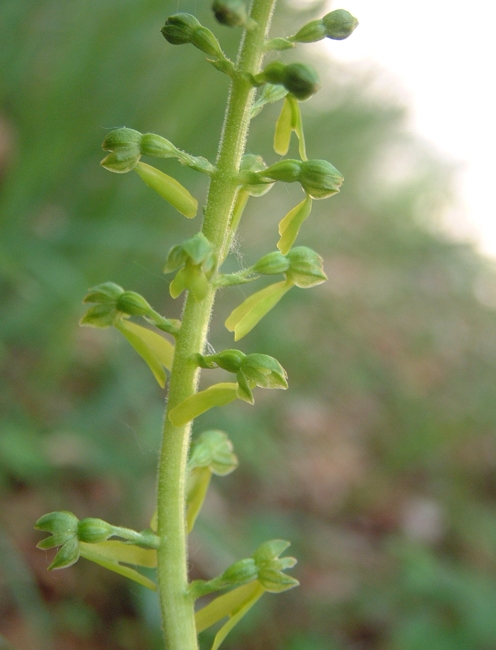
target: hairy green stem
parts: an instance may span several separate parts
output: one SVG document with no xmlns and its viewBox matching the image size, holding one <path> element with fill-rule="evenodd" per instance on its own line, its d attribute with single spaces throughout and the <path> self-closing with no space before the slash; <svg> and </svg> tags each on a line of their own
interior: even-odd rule
<svg viewBox="0 0 496 650">
<path fill-rule="evenodd" d="M 185 498 L 186 466 L 192 423 L 179 427 L 173 426 L 168 418 L 168 412 L 197 391 L 199 370 L 193 356 L 204 351 L 216 290 L 212 285 L 204 301 L 196 302 L 190 292 L 186 299 L 181 328 L 177 336 L 173 367 L 171 374 L 158 473 L 158 535 L 160 539 L 158 550 L 158 577 L 162 616 L 167 650 L 197 650 L 198 646 L 194 618 L 194 601 L 188 593 L 186 522 L 185 517 Z M 217 162 L 216 172 L 212 176 L 202 231 L 214 246 L 220 265 L 227 255 L 230 243 L 229 222 L 238 189 L 237 176 L 247 137 L 253 94 L 253 88 L 246 74 L 239 74 L 232 82 Z M 257 26 L 244 34 L 238 59 L 239 70 L 243 73 L 256 74 L 260 70 L 265 41 L 276 0 L 254 0 L 251 15 Z"/>
</svg>

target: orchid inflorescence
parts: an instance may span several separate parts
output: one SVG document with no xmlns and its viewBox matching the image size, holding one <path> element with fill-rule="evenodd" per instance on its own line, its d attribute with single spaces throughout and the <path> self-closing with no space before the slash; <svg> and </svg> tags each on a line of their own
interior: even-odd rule
<svg viewBox="0 0 496 650">
<path fill-rule="evenodd" d="M 196 650 L 198 633 L 224 620 L 215 637 L 211 650 L 216 650 L 234 626 L 265 592 L 279 593 L 299 584 L 284 571 L 296 565 L 294 557 L 280 557 L 290 542 L 276 539 L 263 543 L 250 557 L 237 561 L 211 580 L 187 580 L 186 535 L 192 530 L 203 503 L 212 475 L 224 476 L 234 471 L 239 463 L 226 432 L 207 429 L 195 438 L 186 457 L 193 420 L 207 411 L 238 399 L 253 405 L 255 388 L 287 389 L 287 373 L 278 361 L 269 355 L 231 349 L 205 354 L 207 335 L 215 293 L 221 288 L 250 283 L 265 275 L 283 277 L 250 295 L 228 315 L 225 325 L 237 341 L 246 336 L 292 287 L 309 288 L 326 281 L 322 257 L 307 246 L 294 246 L 301 228 L 310 215 L 313 201 L 327 198 L 339 192 L 344 177 L 330 162 L 307 158 L 300 104 L 313 96 L 321 87 L 317 72 L 305 63 L 274 60 L 262 66 L 265 53 L 281 52 L 326 38 L 340 40 L 347 38 L 359 23 L 343 8 L 303 25 L 294 35 L 269 39 L 267 35 L 276 0 L 253 0 L 250 7 L 244 0 L 215 0 L 212 9 L 219 24 L 245 30 L 237 62 L 229 60 L 215 35 L 189 13 L 169 15 L 161 31 L 169 45 L 192 45 L 206 55 L 207 62 L 230 79 L 231 92 L 216 163 L 182 151 L 165 137 L 128 128 L 115 129 L 105 137 L 102 147 L 107 154 L 100 165 L 118 175 L 134 171 L 146 184 L 186 218 L 195 218 L 199 203 L 182 184 L 141 158 L 171 158 L 211 179 L 201 231 L 181 243 L 172 246 L 165 261 L 164 272 L 173 276 L 168 289 L 173 300 L 186 293 L 182 321 L 161 316 L 141 295 L 108 281 L 90 289 L 83 302 L 92 304 L 81 319 L 81 326 L 117 329 L 145 361 L 162 389 L 170 373 L 157 494 L 157 509 L 147 529 L 139 532 L 94 518 L 80 519 L 66 511 L 48 513 L 38 520 L 36 529 L 52 534 L 37 545 L 42 549 L 60 548 L 48 569 L 64 569 L 83 557 L 159 592 L 168 650 Z M 248 201 L 265 195 L 277 183 L 299 183 L 304 196 L 279 222 L 279 238 L 274 249 L 248 267 L 227 275 L 221 271 Z M 274 150 L 279 157 L 288 154 L 293 132 L 297 137 L 299 158 L 283 158 L 268 166 L 259 155 L 246 154 L 244 148 L 250 122 L 268 103 L 283 102 L 275 127 Z M 201 371 L 217 369 L 233 374 L 232 380 L 197 390 Z M 194 603 L 199 597 L 225 591 L 195 612 Z M 158 585 L 139 568 L 157 569 Z"/>
</svg>

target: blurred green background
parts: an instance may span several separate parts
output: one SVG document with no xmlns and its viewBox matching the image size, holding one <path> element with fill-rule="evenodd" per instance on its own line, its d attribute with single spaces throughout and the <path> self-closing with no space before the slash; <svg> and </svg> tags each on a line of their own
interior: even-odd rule
<svg viewBox="0 0 496 650">
<path fill-rule="evenodd" d="M 392 93 L 379 92 L 378 75 L 332 64 L 317 46 L 301 46 L 295 56 L 316 65 L 325 88 L 303 108 L 310 157 L 329 159 L 346 177 L 341 194 L 329 201 L 318 202 L 298 241 L 322 253 L 329 282 L 311 291 L 293 290 L 240 345 L 243 351 L 273 354 L 289 372 L 290 392 L 258 392 L 256 408 L 241 403 L 205 414 L 194 429 L 216 426 L 230 433 L 241 467 L 227 478 L 215 480 L 191 541 L 191 574 L 208 578 L 273 536 L 292 540 L 301 587 L 278 597 L 270 595 L 230 635 L 224 646 L 241 650 L 494 650 L 496 646 L 496 323 L 493 266 L 467 246 L 439 236 L 436 223 L 454 200 L 454 170 L 407 130 L 407 111 Z M 168 46 L 158 31 L 169 13 L 189 10 L 217 33 L 232 56 L 239 33 L 215 26 L 206 2 L 148 0 L 5 0 L 0 3 L 0 296 L 1 427 L 0 432 L 0 647 L 18 650 L 161 650 L 156 595 L 83 560 L 66 571 L 47 573 L 48 556 L 34 547 L 40 537 L 32 525 L 44 513 L 60 508 L 137 528 L 146 528 L 153 511 L 155 468 L 162 414 L 162 396 L 145 365 L 115 332 L 78 328 L 83 296 L 89 286 L 108 280 L 140 292 L 165 316 L 179 316 L 180 305 L 168 296 L 168 279 L 160 272 L 169 248 L 195 233 L 199 224 L 182 218 L 142 184 L 137 175 L 115 176 L 100 168 L 100 144 L 109 129 L 124 126 L 162 134 L 185 150 L 214 160 L 228 84 L 193 48 Z M 302 197 L 299 188 L 285 185 L 249 205 L 231 265 L 250 264 L 276 247 L 278 220 Z M 219 298 L 210 341 L 216 350 L 233 346 L 222 320 L 253 288 L 227 289 Z M 247 149 L 274 163 L 271 141 L 278 105 L 256 117 Z M 318 14 L 319 4 L 307 4 L 298 16 L 295 2 L 277 8 L 273 34 L 286 35 Z M 206 179 L 168 160 L 159 164 L 204 202 Z"/>
</svg>

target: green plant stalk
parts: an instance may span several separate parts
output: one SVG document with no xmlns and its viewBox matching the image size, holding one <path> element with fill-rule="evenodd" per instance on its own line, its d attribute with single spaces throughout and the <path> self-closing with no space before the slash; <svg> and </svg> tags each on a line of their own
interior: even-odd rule
<svg viewBox="0 0 496 650">
<path fill-rule="evenodd" d="M 186 298 L 181 328 L 177 336 L 173 367 L 171 373 L 158 471 L 157 505 L 159 546 L 157 550 L 159 591 L 165 638 L 168 650 L 197 650 L 198 646 L 194 618 L 194 601 L 187 593 L 188 584 L 185 503 L 186 467 L 190 439 L 191 423 L 180 427 L 173 426 L 168 418 L 169 411 L 195 393 L 198 386 L 199 370 L 193 356 L 204 351 L 216 290 L 212 285 L 204 300 L 196 302 L 190 292 Z M 212 177 L 202 230 L 214 247 L 220 265 L 227 255 L 230 243 L 229 221 L 238 189 L 237 175 L 248 132 L 254 89 L 245 75 L 239 74 L 232 82 L 215 172 Z M 245 73 L 259 73 L 263 56 L 264 46 L 276 0 L 254 0 L 251 15 L 257 26 L 245 32 L 238 58 L 239 69 Z"/>
</svg>

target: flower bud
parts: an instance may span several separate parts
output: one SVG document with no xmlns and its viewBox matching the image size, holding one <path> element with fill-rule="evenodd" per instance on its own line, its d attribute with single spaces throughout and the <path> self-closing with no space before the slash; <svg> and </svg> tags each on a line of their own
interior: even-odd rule
<svg viewBox="0 0 496 650">
<path fill-rule="evenodd" d="M 177 148 L 169 141 L 161 136 L 151 133 L 141 135 L 140 146 L 140 151 L 142 155 L 147 155 L 155 157 L 175 157 L 178 152 Z"/>
<path fill-rule="evenodd" d="M 190 43 L 195 31 L 202 25 L 193 15 L 186 13 L 178 13 L 168 17 L 164 26 L 161 30 L 164 37 L 169 43 L 174 45 Z"/>
<path fill-rule="evenodd" d="M 138 293 L 131 291 L 124 291 L 119 297 L 116 302 L 116 309 L 119 311 L 132 316 L 146 316 L 153 312 L 152 308 L 146 300 Z"/>
<path fill-rule="evenodd" d="M 77 529 L 77 536 L 79 541 L 87 543 L 97 543 L 105 541 L 111 536 L 112 536 L 114 528 L 109 524 L 103 520 L 98 518 L 85 518 L 79 521 Z"/>
<path fill-rule="evenodd" d="M 248 18 L 248 14 L 244 0 L 214 0 L 212 7 L 216 20 L 222 24 L 231 27 L 236 27 L 245 25 Z"/>
<path fill-rule="evenodd" d="M 308 99 L 320 89 L 320 84 L 318 76 L 315 70 L 311 67 L 307 65 L 299 63 L 293 63 L 286 66 L 284 71 L 283 84 L 290 94 L 294 96 L 297 100 L 303 101 Z"/>
<path fill-rule="evenodd" d="M 139 145 L 142 137 L 141 133 L 135 130 L 123 127 L 119 129 L 114 130 L 107 134 L 102 144 L 102 149 L 105 151 L 115 151 L 119 149 L 134 148 L 139 151 Z"/>
<path fill-rule="evenodd" d="M 263 354 L 254 353 L 246 356 L 241 365 L 240 370 L 248 382 L 251 382 L 262 388 L 286 389 L 288 386 L 286 372 L 276 359 L 270 356 Z"/>
<path fill-rule="evenodd" d="M 109 282 L 98 285 L 90 290 L 83 300 L 84 303 L 97 303 L 115 306 L 116 302 L 120 295 L 124 293 L 124 289 L 115 283 Z"/>
<path fill-rule="evenodd" d="M 299 180 L 304 190 L 314 199 L 323 199 L 329 197 L 338 192 L 344 179 L 341 173 L 335 167 L 325 160 L 309 160 L 301 163 L 301 172 L 298 180 Z"/>
<path fill-rule="evenodd" d="M 260 258 L 252 268 L 255 273 L 259 273 L 264 275 L 268 275 L 284 273 L 289 269 L 290 265 L 289 260 L 279 251 L 274 251 Z"/>
<path fill-rule="evenodd" d="M 326 36 L 331 39 L 338 40 L 343 40 L 350 36 L 358 25 L 358 20 L 347 11 L 343 9 L 340 9 L 333 11 L 323 17 L 322 22 L 326 30 Z"/>
<path fill-rule="evenodd" d="M 66 511 L 56 511 L 42 516 L 35 524 L 35 529 L 54 534 L 64 534 L 70 537 L 74 536 L 77 532 L 78 518 L 70 512 Z"/>
<path fill-rule="evenodd" d="M 327 277 L 324 272 L 322 266 L 323 261 L 320 255 L 311 249 L 303 246 L 299 246 L 291 249 L 287 254 L 287 258 L 289 262 L 290 266 L 287 276 L 297 286 L 304 288 L 315 286 L 327 280 Z"/>
<path fill-rule="evenodd" d="M 212 32 L 206 28 L 192 15 L 185 13 L 178 13 L 169 17 L 161 31 L 166 40 L 173 45 L 189 43 L 206 54 L 220 60 L 224 60 L 225 56 L 222 51 L 218 41 Z"/>
</svg>

